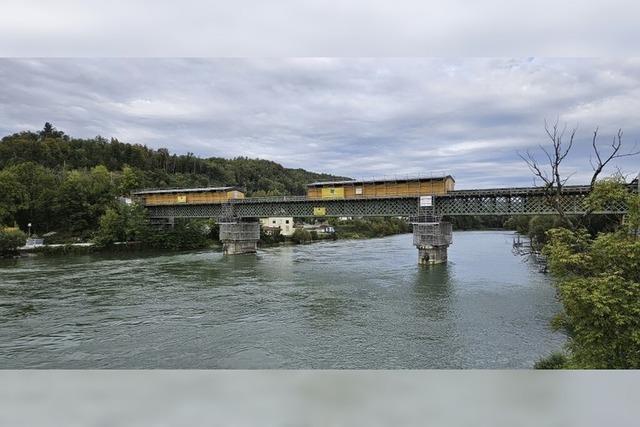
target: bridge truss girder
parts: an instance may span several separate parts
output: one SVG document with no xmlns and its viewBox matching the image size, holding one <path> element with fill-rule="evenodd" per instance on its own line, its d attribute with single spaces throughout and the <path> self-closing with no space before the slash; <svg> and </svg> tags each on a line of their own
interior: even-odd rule
<svg viewBox="0 0 640 427">
<path fill-rule="evenodd" d="M 311 217 L 317 216 L 336 217 L 353 217 L 386 216 L 412 217 L 424 214 L 424 210 L 419 207 L 419 198 L 415 196 L 407 197 L 392 197 L 327 200 L 288 196 L 277 198 L 230 200 L 229 203 L 147 206 L 151 218 L 222 218 Z M 482 192 L 457 193 L 453 192 L 447 195 L 434 197 L 435 212 L 438 216 L 529 215 L 556 214 L 555 210 L 540 193 L 527 194 L 522 192 L 513 194 Z M 588 192 L 564 194 L 559 201 L 566 214 L 582 214 L 586 212 L 585 200 Z M 622 202 L 608 207 L 596 213 L 603 214 L 624 214 L 628 209 Z M 318 215 L 318 210 L 323 211 L 324 215 Z"/>
</svg>

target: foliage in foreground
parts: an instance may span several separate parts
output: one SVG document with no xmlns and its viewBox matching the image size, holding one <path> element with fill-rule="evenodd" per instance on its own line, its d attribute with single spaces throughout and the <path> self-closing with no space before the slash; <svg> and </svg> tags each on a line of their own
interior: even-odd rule
<svg viewBox="0 0 640 427">
<path fill-rule="evenodd" d="M 534 368 L 537 369 L 549 370 L 552 369 L 562 369 L 566 367 L 567 361 L 567 357 L 565 354 L 558 352 L 554 352 L 548 356 L 541 359 L 534 364 Z"/>
<path fill-rule="evenodd" d="M 564 307 L 563 325 L 569 334 L 569 345 L 570 353 L 569 366 L 577 368 L 640 368 L 640 240 L 624 231 L 599 235 L 594 240 L 583 230 L 554 229 L 549 232 L 551 242 L 543 249 L 549 260 L 550 271 L 556 276 L 558 292 Z"/>
<path fill-rule="evenodd" d="M 637 233 L 640 225 L 639 196 L 628 193 L 623 193 L 630 209 L 624 224 L 617 232 L 602 233 L 593 238 L 585 229 L 573 230 L 561 228 L 551 230 L 547 233 L 549 241 L 542 252 L 547 256 L 551 273 L 557 278 L 558 293 L 564 308 L 564 313 L 559 318 L 559 322 L 569 335 L 567 367 L 574 368 L 601 369 L 640 368 L 640 239 Z M 595 192 L 589 203 L 606 203 L 606 199 L 597 201 L 597 196 L 607 197 L 612 194 L 617 197 L 622 193 L 615 191 L 605 192 Z"/>
</svg>

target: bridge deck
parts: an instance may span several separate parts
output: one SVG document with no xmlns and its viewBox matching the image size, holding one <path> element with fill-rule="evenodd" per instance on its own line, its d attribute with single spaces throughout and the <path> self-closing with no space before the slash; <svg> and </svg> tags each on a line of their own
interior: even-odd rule
<svg viewBox="0 0 640 427">
<path fill-rule="evenodd" d="M 345 199 L 311 199 L 305 196 L 280 196 L 229 200 L 225 203 L 174 204 L 146 206 L 152 218 L 191 217 L 223 217 L 260 218 L 277 216 L 308 217 L 318 216 L 318 208 L 324 209 L 324 217 L 398 216 L 410 217 L 424 214 L 424 208 L 419 207 L 419 196 L 356 197 Z M 543 188 L 535 187 L 506 188 L 452 191 L 444 195 L 434 196 L 435 211 L 440 215 L 447 216 L 472 215 L 511 215 L 554 214 L 555 210 L 545 200 Z M 585 199 L 590 190 L 589 186 L 566 186 L 561 201 L 566 214 L 581 214 L 585 212 Z M 627 208 L 622 203 L 607 207 L 599 213 L 625 214 Z M 637 191 L 637 187 L 629 186 L 630 191 Z"/>
</svg>

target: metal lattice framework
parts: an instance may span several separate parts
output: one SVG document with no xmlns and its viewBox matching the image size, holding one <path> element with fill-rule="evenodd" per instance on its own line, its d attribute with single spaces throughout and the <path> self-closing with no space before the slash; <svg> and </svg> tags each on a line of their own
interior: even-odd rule
<svg viewBox="0 0 640 427">
<path fill-rule="evenodd" d="M 151 218 L 173 218 L 177 217 L 194 218 L 262 218 L 278 216 L 303 217 L 322 216 L 339 217 L 396 216 L 409 217 L 422 216 L 432 213 L 419 207 L 419 196 L 366 197 L 343 199 L 310 199 L 300 196 L 236 199 L 223 203 L 197 204 L 174 204 L 147 206 Z M 434 197 L 434 211 L 438 216 L 485 215 L 529 215 L 552 214 L 556 212 L 541 188 L 532 187 L 477 190 L 461 190 Z M 590 190 L 588 186 L 565 187 L 560 203 L 566 214 L 581 214 L 586 212 L 585 200 Z M 621 202 L 594 213 L 605 214 L 622 214 L 627 212 L 627 207 Z M 630 191 L 637 191 L 636 187 L 629 186 Z"/>
</svg>

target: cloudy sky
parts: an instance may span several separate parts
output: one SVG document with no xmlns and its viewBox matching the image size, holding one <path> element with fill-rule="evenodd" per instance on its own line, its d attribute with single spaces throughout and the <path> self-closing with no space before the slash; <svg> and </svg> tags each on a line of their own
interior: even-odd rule
<svg viewBox="0 0 640 427">
<path fill-rule="evenodd" d="M 489 186 L 531 185 L 531 177 L 517 153 L 545 143 L 544 120 L 561 122 L 578 129 L 575 149 L 567 163 L 567 172 L 576 172 L 573 183 L 582 183 L 588 178 L 591 133 L 599 125 L 602 145 L 606 145 L 619 127 L 623 129 L 629 148 L 640 141 L 640 59 L 323 59 L 122 59 L 0 59 L 0 134 L 40 129 L 46 120 L 67 133 L 79 137 L 106 136 L 181 153 L 192 152 L 200 156 L 248 156 L 274 160 L 288 166 L 355 177 L 416 173 L 447 172 L 455 176 L 459 189 Z M 627 172 L 638 173 L 640 160 L 628 159 L 618 164 Z"/>
</svg>

